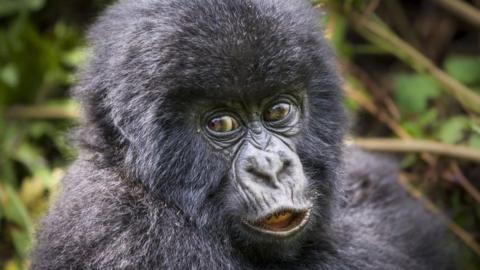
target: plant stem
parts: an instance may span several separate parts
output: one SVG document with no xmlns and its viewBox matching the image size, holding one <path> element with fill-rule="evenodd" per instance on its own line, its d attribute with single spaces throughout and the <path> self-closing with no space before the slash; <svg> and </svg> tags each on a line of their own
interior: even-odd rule
<svg viewBox="0 0 480 270">
<path fill-rule="evenodd" d="M 477 27 L 480 27 L 480 11 L 475 8 L 475 7 L 468 4 L 462 1 L 456 0 L 432 0 L 440 5 L 456 14 L 461 18 L 474 25 Z"/>
<path fill-rule="evenodd" d="M 5 114 L 7 118 L 16 119 L 41 119 L 78 120 L 79 116 L 78 108 L 74 106 L 54 105 L 34 105 L 32 106 L 15 106 L 11 107 L 6 110 Z"/>
<path fill-rule="evenodd" d="M 367 139 L 359 138 L 354 140 L 354 144 L 361 148 L 375 151 L 398 152 L 426 152 L 439 155 L 443 155 L 452 157 L 480 162 L 480 151 L 465 146 L 461 146 L 441 143 L 427 140 L 421 140 L 409 139 L 407 140 L 393 139 L 371 138 Z"/>
</svg>

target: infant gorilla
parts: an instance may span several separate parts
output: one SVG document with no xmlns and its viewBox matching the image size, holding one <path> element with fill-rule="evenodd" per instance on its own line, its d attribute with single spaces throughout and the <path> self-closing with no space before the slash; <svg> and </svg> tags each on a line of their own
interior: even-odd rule
<svg viewBox="0 0 480 270">
<path fill-rule="evenodd" d="M 396 167 L 384 158 L 346 148 L 342 144 L 346 123 L 339 80 L 332 54 L 318 27 L 317 16 L 308 2 L 299 0 L 123 0 L 108 9 L 91 30 L 89 38 L 93 53 L 73 92 L 84 110 L 84 122 L 77 134 L 79 156 L 63 179 L 61 193 L 41 225 L 36 246 L 32 252 L 32 269 L 450 269 L 449 260 L 440 241 L 443 231 L 440 225 L 396 185 Z"/>
</svg>

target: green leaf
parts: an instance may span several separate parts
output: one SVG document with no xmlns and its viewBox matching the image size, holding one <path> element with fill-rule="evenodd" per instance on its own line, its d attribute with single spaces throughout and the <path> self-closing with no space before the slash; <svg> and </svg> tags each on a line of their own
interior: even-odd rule
<svg viewBox="0 0 480 270">
<path fill-rule="evenodd" d="M 12 64 L 8 64 L 10 65 L 7 65 L 1 69 L 0 70 L 0 80 L 8 86 L 11 87 L 16 87 L 18 84 L 18 73 L 14 66 Z"/>
<path fill-rule="evenodd" d="M 348 49 L 347 42 L 345 42 L 345 37 L 347 29 L 347 21 L 345 17 L 337 14 L 330 14 L 331 18 L 334 22 L 334 27 L 332 32 L 331 41 L 338 54 L 344 57 L 348 57 Z"/>
<path fill-rule="evenodd" d="M 423 128 L 425 127 L 433 124 L 436 123 L 436 122 L 438 118 L 438 112 L 437 108 L 431 108 L 426 112 L 418 116 L 418 120 L 417 121 L 420 127 L 421 126 Z"/>
<path fill-rule="evenodd" d="M 5 16 L 9 15 L 25 10 L 31 11 L 35 11 L 43 7 L 45 3 L 45 0 L 1 0 L 0 5 L 0 16 Z"/>
<path fill-rule="evenodd" d="M 464 133 L 468 128 L 469 124 L 468 118 L 462 116 L 458 116 L 449 119 L 441 125 L 438 134 L 439 139 L 443 142 L 448 143 L 456 143 L 463 139 Z"/>
<path fill-rule="evenodd" d="M 439 96 L 440 92 L 440 88 L 435 79 L 427 75 L 419 74 L 400 74 L 396 76 L 395 75 L 393 84 L 395 100 L 401 110 L 407 113 L 419 113 L 425 111 L 427 107 L 427 102 L 432 98 Z"/>
<path fill-rule="evenodd" d="M 1 202 L 0 206 L 5 214 L 7 220 L 14 223 L 19 226 L 23 230 L 29 233 L 33 231 L 33 226 L 31 220 L 27 211 L 25 207 L 17 194 L 13 188 L 9 185 L 0 185 L 0 194 Z"/>
<path fill-rule="evenodd" d="M 12 238 L 15 249 L 17 253 L 23 256 L 27 255 L 31 245 L 32 239 L 32 232 L 24 231 L 14 227 L 11 227 L 9 231 L 10 234 Z"/>
<path fill-rule="evenodd" d="M 444 68 L 448 74 L 462 83 L 470 85 L 474 85 L 480 83 L 480 57 L 476 56 L 451 56 L 446 59 L 444 64 Z"/>
<path fill-rule="evenodd" d="M 14 154 L 15 154 L 15 159 L 23 164 L 33 173 L 37 170 L 44 168 L 46 168 L 46 162 L 40 149 L 31 144 L 27 142 L 23 142 L 16 150 Z"/>
<path fill-rule="evenodd" d="M 17 177 L 13 161 L 4 157 L 2 158 L 0 158 L 0 165 L 1 163 L 0 172 L 0 177 L 4 183 L 12 184 L 16 183 Z"/>
<path fill-rule="evenodd" d="M 468 145 L 473 148 L 480 149 L 480 135 L 477 135 L 475 134 L 471 136 L 469 140 Z"/>
<path fill-rule="evenodd" d="M 479 135 L 480 135 L 480 126 L 475 123 L 471 122 L 471 128 L 473 132 Z"/>
<path fill-rule="evenodd" d="M 88 50 L 84 47 L 78 47 L 70 51 L 66 52 L 63 56 L 63 61 L 67 64 L 71 66 L 77 67 L 78 66 L 85 62 L 87 55 Z"/>
<path fill-rule="evenodd" d="M 411 121 L 404 121 L 406 122 L 401 122 L 401 127 L 409 134 L 415 138 L 419 138 L 424 136 L 422 128 L 419 124 L 419 123 Z"/>
<path fill-rule="evenodd" d="M 3 267 L 3 270 L 21 270 L 22 268 L 20 266 L 19 262 L 15 259 L 11 259 L 5 263 Z"/>
<path fill-rule="evenodd" d="M 31 10 L 37 10 L 43 7 L 45 3 L 45 0 L 29 0 L 25 1 L 28 3 L 28 8 Z"/>
<path fill-rule="evenodd" d="M 50 170 L 47 165 L 47 163 L 41 151 L 33 145 L 28 143 L 24 142 L 18 148 L 15 154 L 15 159 L 23 164 L 29 169 L 32 174 L 37 176 L 44 180 L 44 181 L 47 186 L 51 185 L 50 181 L 52 179 L 51 175 Z"/>
<path fill-rule="evenodd" d="M 412 166 L 413 165 L 418 162 L 418 156 L 415 154 L 407 154 L 402 160 L 400 164 L 401 168 L 404 169 Z"/>
</svg>

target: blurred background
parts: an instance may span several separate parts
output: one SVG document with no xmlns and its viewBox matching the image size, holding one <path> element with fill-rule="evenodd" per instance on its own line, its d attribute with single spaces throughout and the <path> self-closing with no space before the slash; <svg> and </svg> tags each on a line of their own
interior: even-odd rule
<svg viewBox="0 0 480 270">
<path fill-rule="evenodd" d="M 338 55 L 339 69 L 345 79 L 346 104 L 351 114 L 351 139 L 346 140 L 365 149 L 388 152 L 399 156 L 402 170 L 399 182 L 406 191 L 428 210 L 441 217 L 448 225 L 451 239 L 458 251 L 457 262 L 459 269 L 480 269 L 480 15 L 480 0 L 368 0 L 319 0 L 311 2 L 320 12 L 326 33 Z M 68 130 L 79 123 L 77 104 L 69 98 L 68 90 L 75 81 L 75 72 L 88 55 L 84 37 L 86 28 L 112 0 L 0 0 L 0 267 L 7 270 L 28 269 L 28 251 L 32 243 L 32 232 L 54 196 L 66 166 L 76 157 L 68 139 Z"/>
</svg>

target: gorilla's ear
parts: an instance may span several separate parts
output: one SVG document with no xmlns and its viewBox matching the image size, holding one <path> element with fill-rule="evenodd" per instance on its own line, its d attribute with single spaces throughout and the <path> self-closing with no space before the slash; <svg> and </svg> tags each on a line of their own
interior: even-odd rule
<svg viewBox="0 0 480 270">
<path fill-rule="evenodd" d="M 134 142 L 135 140 L 134 136 L 134 132 L 132 132 L 132 127 L 131 123 L 126 123 L 131 121 L 127 121 L 128 117 L 129 116 L 124 113 L 119 113 L 110 112 L 109 115 L 112 120 L 114 126 L 118 131 L 124 140 L 125 140 L 129 143 Z"/>
<path fill-rule="evenodd" d="M 144 94 L 140 93 L 127 99 L 124 97 L 108 97 L 112 106 L 109 111 L 109 116 L 112 120 L 114 126 L 119 132 L 121 136 L 131 144 L 145 144 L 155 136 L 160 136 L 158 120 L 159 122 L 158 110 L 157 106 L 160 102 L 159 100 Z M 118 93 L 121 95 L 125 93 Z"/>
</svg>

